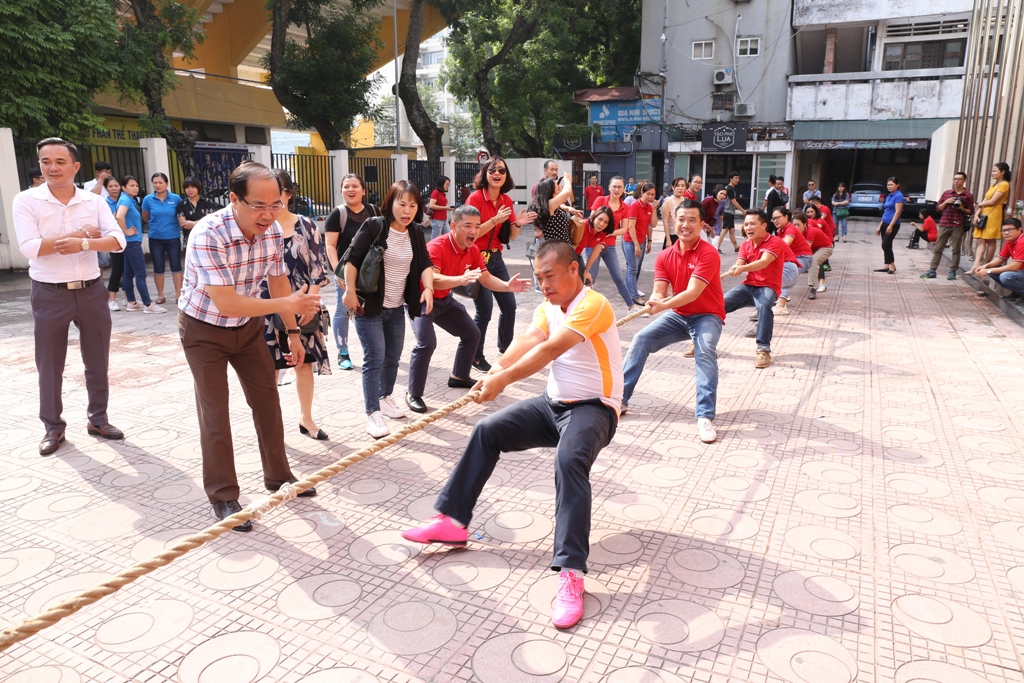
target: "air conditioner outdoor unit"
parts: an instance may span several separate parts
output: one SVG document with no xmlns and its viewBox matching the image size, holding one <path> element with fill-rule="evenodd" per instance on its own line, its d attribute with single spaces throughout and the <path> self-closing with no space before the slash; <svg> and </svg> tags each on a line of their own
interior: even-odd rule
<svg viewBox="0 0 1024 683">
<path fill-rule="evenodd" d="M 632 139 L 632 134 L 630 133 L 623 133 L 623 141 L 626 142 L 630 142 Z"/>
<path fill-rule="evenodd" d="M 734 105 L 734 117 L 753 117 L 756 113 L 756 109 L 753 103 L 740 102 Z"/>
<path fill-rule="evenodd" d="M 713 80 L 715 85 L 726 85 L 733 84 L 733 72 L 732 68 L 714 69 Z"/>
</svg>

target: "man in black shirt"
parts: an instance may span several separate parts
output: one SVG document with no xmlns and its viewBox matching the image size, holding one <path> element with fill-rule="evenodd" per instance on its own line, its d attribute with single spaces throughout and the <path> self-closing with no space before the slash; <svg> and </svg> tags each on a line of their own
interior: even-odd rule
<svg viewBox="0 0 1024 683">
<path fill-rule="evenodd" d="M 784 178 L 781 176 L 770 176 L 769 180 L 773 187 L 768 192 L 763 204 L 763 208 L 766 214 L 770 216 L 775 209 L 785 207 L 789 200 L 784 188 Z"/>
</svg>

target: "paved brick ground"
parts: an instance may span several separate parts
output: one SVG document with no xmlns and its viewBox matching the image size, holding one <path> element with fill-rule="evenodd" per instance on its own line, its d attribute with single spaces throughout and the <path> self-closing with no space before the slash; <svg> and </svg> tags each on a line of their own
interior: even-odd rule
<svg viewBox="0 0 1024 683">
<path fill-rule="evenodd" d="M 553 486 L 549 451 L 526 452 L 505 457 L 484 493 L 468 551 L 448 551 L 407 545 L 398 530 L 424 517 L 476 420 L 494 408 L 473 406 L 340 475 L 313 500 L 295 501 L 246 535 L 229 535 L 0 655 L 0 681 L 112 681 L 502 681 L 806 681 L 1024 681 L 1024 458 L 1020 448 L 1024 332 L 960 282 L 917 279 L 930 253 L 898 250 L 898 276 L 869 273 L 882 259 L 870 226 L 855 222 L 852 243 L 838 245 L 827 292 L 814 301 L 796 298 L 791 316 L 777 318 L 774 366 L 757 372 L 745 314 L 731 315 L 720 347 L 719 442 L 702 446 L 693 425 L 693 363 L 674 348 L 652 358 L 615 439 L 595 466 L 593 547 L 584 622 L 565 633 L 548 623 Z M 0 280 L 0 328 L 7 365 L 0 407 L 0 625 L 9 625 L 91 584 L 213 520 L 199 482 L 198 438 L 191 383 L 171 316 L 114 313 L 111 419 L 129 435 L 124 443 L 97 442 L 85 434 L 81 362 L 71 353 L 65 387 L 69 441 L 56 456 L 42 459 L 25 278 Z M 282 389 L 290 458 L 298 472 L 308 472 L 366 444 L 357 372 L 317 379 L 316 415 L 333 440 L 325 445 L 299 436 L 294 388 Z M 236 385 L 233 421 L 244 502 L 264 496 L 251 422 Z M 460 394 L 443 386 L 455 344 L 445 338 L 434 360 L 426 401 L 437 407 Z M 506 405 L 542 389 L 538 377 L 512 388 L 497 404 Z M 520 329 L 538 298 L 532 292 L 521 297 Z M 624 329 L 623 347 L 643 321 Z"/>
</svg>

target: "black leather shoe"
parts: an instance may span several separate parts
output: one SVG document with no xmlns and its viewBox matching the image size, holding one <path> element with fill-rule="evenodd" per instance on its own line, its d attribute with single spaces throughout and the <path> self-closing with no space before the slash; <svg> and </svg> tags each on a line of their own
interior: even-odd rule
<svg viewBox="0 0 1024 683">
<path fill-rule="evenodd" d="M 470 389 L 474 387 L 477 382 L 471 379 L 462 379 L 450 376 L 448 379 L 448 388 L 463 388 Z"/>
<path fill-rule="evenodd" d="M 816 299 L 816 289 L 814 286 L 810 286 L 809 289 L 808 295 L 808 299 L 812 300 Z"/>
<path fill-rule="evenodd" d="M 428 409 L 422 397 L 414 396 L 408 393 L 406 395 L 406 403 L 410 410 L 417 413 L 426 413 Z"/>
<path fill-rule="evenodd" d="M 43 439 L 39 445 L 39 451 L 40 455 L 44 456 L 52 454 L 57 451 L 61 443 L 65 442 L 65 434 L 62 432 L 47 432 Z"/>
<path fill-rule="evenodd" d="M 103 425 L 97 425 L 89 424 L 87 430 L 90 435 L 97 436 L 105 439 L 116 440 L 121 440 L 125 438 L 123 432 L 112 425 L 108 423 Z"/>
<path fill-rule="evenodd" d="M 328 436 L 322 429 L 318 429 L 317 433 L 315 435 L 310 432 L 311 431 L 301 424 L 299 424 L 299 430 L 301 434 L 305 435 L 317 440 L 328 440 Z"/>
<path fill-rule="evenodd" d="M 231 501 L 220 501 L 213 503 L 213 510 L 215 515 L 219 520 L 223 520 L 228 517 L 242 510 L 242 508 L 236 499 Z M 232 530 L 240 532 L 248 532 L 252 530 L 253 526 L 250 519 L 242 524 L 231 528 Z"/>
<path fill-rule="evenodd" d="M 317 496 L 316 487 L 312 487 L 300 493 L 299 493 L 297 497 L 309 498 Z M 282 484 L 277 483 L 273 484 L 265 481 L 265 486 L 269 492 L 276 492 L 281 488 Z M 287 483 L 294 483 L 298 481 L 295 477 L 291 477 Z"/>
<path fill-rule="evenodd" d="M 472 366 L 483 372 L 487 372 L 491 369 L 491 365 L 483 358 L 473 360 Z"/>
</svg>

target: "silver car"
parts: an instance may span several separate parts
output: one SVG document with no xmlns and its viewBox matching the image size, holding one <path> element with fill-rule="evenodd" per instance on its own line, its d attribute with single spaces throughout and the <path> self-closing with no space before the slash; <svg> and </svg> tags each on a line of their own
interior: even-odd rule
<svg viewBox="0 0 1024 683">
<path fill-rule="evenodd" d="M 851 193 L 851 200 L 848 206 L 851 212 L 868 213 L 878 215 L 882 215 L 885 191 L 885 186 L 878 183 L 860 182 L 852 184 Z"/>
</svg>

